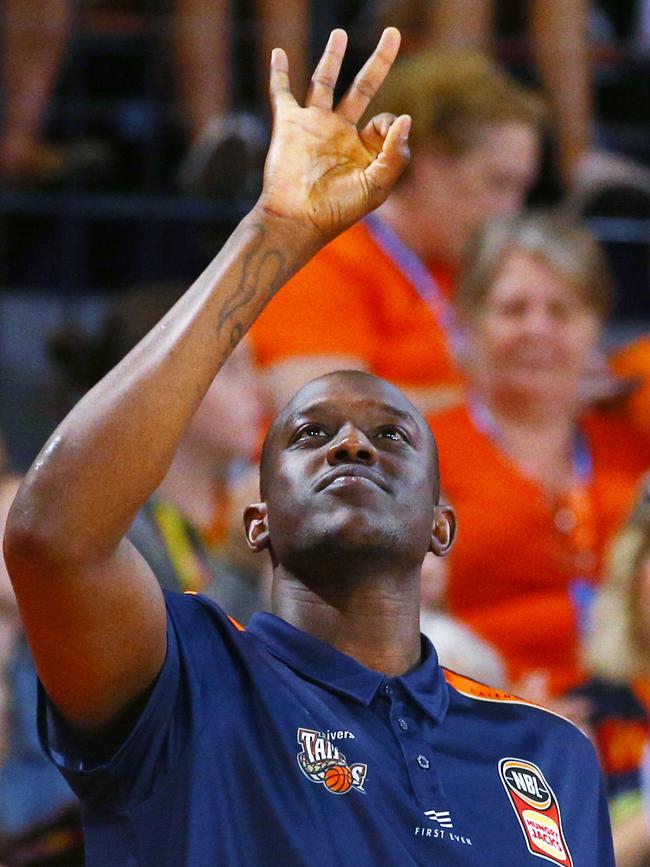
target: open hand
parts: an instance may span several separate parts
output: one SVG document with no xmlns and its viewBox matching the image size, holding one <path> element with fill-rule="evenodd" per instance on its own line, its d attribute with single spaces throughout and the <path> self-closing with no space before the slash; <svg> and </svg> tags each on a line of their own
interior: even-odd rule
<svg viewBox="0 0 650 867">
<path fill-rule="evenodd" d="M 259 204 L 269 212 L 296 222 L 300 230 L 315 233 L 318 244 L 326 243 L 384 201 L 409 159 L 408 142 L 410 117 L 384 114 L 374 117 L 361 132 L 356 126 L 390 69 L 399 49 L 400 33 L 394 28 L 386 28 L 375 50 L 337 106 L 333 109 L 333 95 L 347 43 L 347 36 L 343 30 L 334 30 L 313 75 L 304 108 L 299 105 L 290 90 L 288 61 L 284 50 L 274 49 L 271 61 L 270 89 L 274 118 L 272 139 L 265 167 L 263 188 Z"/>
</svg>

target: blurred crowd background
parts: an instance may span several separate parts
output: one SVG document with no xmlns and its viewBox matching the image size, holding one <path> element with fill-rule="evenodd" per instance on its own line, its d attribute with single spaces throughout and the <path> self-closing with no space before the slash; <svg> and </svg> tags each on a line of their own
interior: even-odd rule
<svg viewBox="0 0 650 867">
<path fill-rule="evenodd" d="M 619 866 L 650 865 L 650 201 L 650 0 L 97 0 L 0 0 L 0 435 L 0 529 L 20 479 L 63 414 L 144 336 L 217 252 L 259 191 L 270 125 L 266 88 L 268 57 L 274 44 L 288 49 L 294 93 L 304 96 L 313 62 L 334 25 L 351 35 L 341 92 L 387 23 L 401 27 L 402 56 L 370 110 L 412 114 L 412 163 L 385 206 L 323 250 L 274 300 L 215 382 L 185 436 L 166 480 L 138 516 L 130 535 L 168 589 L 209 592 L 240 622 L 268 604 L 270 569 L 245 549 L 240 511 L 257 497 L 256 461 L 268 419 L 303 382 L 327 370 L 359 367 L 396 382 L 427 417 L 439 442 L 443 496 L 458 511 L 459 540 L 445 562 L 428 556 L 423 569 L 423 630 L 433 641 L 444 665 L 567 714 L 594 739 L 608 789 Z M 70 792 L 40 753 L 35 716 L 35 674 L 6 575 L 0 566 L 0 864 L 5 867 L 82 864 L 78 810 Z"/>
</svg>

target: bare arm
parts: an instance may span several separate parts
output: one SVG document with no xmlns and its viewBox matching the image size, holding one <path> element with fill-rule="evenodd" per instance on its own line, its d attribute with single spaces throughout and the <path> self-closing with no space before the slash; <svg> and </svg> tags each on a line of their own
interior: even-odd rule
<svg viewBox="0 0 650 867">
<path fill-rule="evenodd" d="M 399 33 L 390 28 L 336 110 L 332 110 L 332 93 L 345 48 L 345 33 L 335 30 L 315 73 L 304 109 L 298 106 L 289 89 L 287 55 L 276 49 L 271 63 L 271 94 L 275 123 L 261 198 L 205 272 L 147 337 L 75 407 L 49 440 L 26 477 L 9 516 L 4 544 L 5 556 L 38 672 L 51 698 L 72 723 L 89 732 L 114 720 L 147 690 L 163 663 L 166 621 L 162 595 L 154 576 L 124 536 L 135 514 L 166 473 L 184 429 L 220 367 L 269 299 L 319 248 L 384 200 L 407 160 L 408 118 L 378 117 L 359 133 L 355 126 L 391 65 L 399 45 Z"/>
</svg>

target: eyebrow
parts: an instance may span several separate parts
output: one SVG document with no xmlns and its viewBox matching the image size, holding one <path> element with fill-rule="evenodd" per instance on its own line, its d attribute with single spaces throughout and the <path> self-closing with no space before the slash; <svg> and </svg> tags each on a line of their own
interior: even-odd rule
<svg viewBox="0 0 650 867">
<path fill-rule="evenodd" d="M 300 408 L 290 413 L 286 420 L 285 425 L 290 425 L 294 424 L 302 417 L 311 415 L 319 411 L 337 410 L 338 406 L 330 401 L 317 401 L 307 406 Z M 388 403 L 380 402 L 372 407 L 393 416 L 409 424 L 418 430 L 419 426 L 413 415 L 407 411 L 394 406 Z"/>
</svg>

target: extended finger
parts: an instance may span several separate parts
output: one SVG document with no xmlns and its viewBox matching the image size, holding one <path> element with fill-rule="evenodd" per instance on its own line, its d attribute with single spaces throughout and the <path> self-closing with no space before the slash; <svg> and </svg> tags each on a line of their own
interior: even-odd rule
<svg viewBox="0 0 650 867">
<path fill-rule="evenodd" d="M 399 31 L 393 27 L 385 29 L 374 52 L 358 73 L 349 89 L 338 105 L 336 111 L 350 122 L 356 124 L 364 113 L 368 105 L 379 89 L 391 67 L 397 55 L 401 39 Z"/>
<path fill-rule="evenodd" d="M 280 104 L 288 102 L 292 104 L 297 104 L 290 88 L 288 59 L 284 50 L 280 48 L 274 48 L 271 55 L 270 78 L 270 96 L 273 112 L 275 113 Z"/>
<path fill-rule="evenodd" d="M 315 107 L 328 110 L 332 110 L 334 91 L 340 71 L 347 44 L 347 34 L 341 29 L 332 30 L 325 49 L 311 79 L 305 103 L 309 107 Z"/>
</svg>

